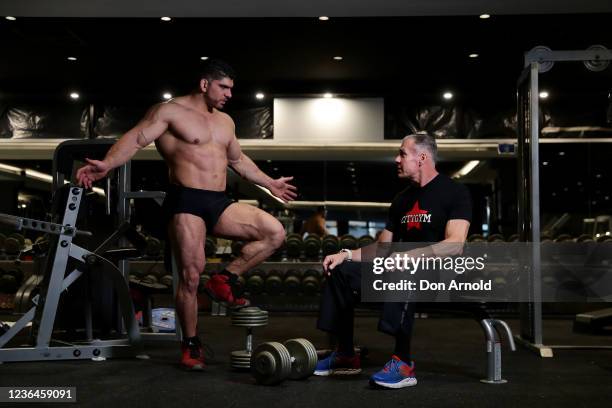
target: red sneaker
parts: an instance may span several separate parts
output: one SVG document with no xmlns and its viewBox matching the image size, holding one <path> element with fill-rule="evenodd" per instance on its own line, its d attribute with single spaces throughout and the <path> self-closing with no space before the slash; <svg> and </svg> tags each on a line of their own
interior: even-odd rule
<svg viewBox="0 0 612 408">
<path fill-rule="evenodd" d="M 203 350 L 201 345 L 196 345 L 192 344 L 188 345 L 183 342 L 181 345 L 182 356 L 180 365 L 187 370 L 202 371 L 205 367 Z"/>
<path fill-rule="evenodd" d="M 250 300 L 237 296 L 235 292 L 237 288 L 237 278 L 232 279 L 228 276 L 223 274 L 216 274 L 211 276 L 205 285 L 204 290 L 205 292 L 212 300 L 232 309 L 239 309 L 250 305 Z"/>
</svg>

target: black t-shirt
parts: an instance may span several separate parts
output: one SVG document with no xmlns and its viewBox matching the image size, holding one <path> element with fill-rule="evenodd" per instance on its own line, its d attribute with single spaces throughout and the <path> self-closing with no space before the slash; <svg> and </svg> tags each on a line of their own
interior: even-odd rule
<svg viewBox="0 0 612 408">
<path fill-rule="evenodd" d="M 389 219 L 385 228 L 393 233 L 393 242 L 439 242 L 445 239 L 445 231 L 447 222 L 452 219 L 463 219 L 470 222 L 472 217 L 472 204 L 468 189 L 463 185 L 442 174 L 439 174 L 424 186 L 412 185 L 402 191 L 394 198 L 389 211 Z"/>
</svg>

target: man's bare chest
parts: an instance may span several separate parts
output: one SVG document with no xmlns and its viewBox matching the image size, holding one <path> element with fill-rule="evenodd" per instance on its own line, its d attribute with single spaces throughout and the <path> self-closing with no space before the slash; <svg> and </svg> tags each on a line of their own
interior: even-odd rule
<svg viewBox="0 0 612 408">
<path fill-rule="evenodd" d="M 211 117 L 207 117 L 197 114 L 186 114 L 171 121 L 168 129 L 172 136 L 181 142 L 195 146 L 200 145 L 205 145 L 211 143 L 225 145 L 229 144 L 232 136 L 232 131 L 230 127 L 221 120 Z"/>
</svg>

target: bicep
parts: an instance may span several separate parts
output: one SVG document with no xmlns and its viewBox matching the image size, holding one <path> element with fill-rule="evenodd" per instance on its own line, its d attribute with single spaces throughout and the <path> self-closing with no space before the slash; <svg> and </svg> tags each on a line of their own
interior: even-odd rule
<svg viewBox="0 0 612 408">
<path fill-rule="evenodd" d="M 145 147 L 159 138 L 168 130 L 169 122 L 168 109 L 163 109 L 159 106 L 155 106 L 149 110 L 143 119 L 133 128 L 127 134 L 134 138 L 139 146 Z"/>
<path fill-rule="evenodd" d="M 447 222 L 446 226 L 445 235 L 445 239 L 454 242 L 465 242 L 469 228 L 470 222 L 466 220 L 462 219 L 452 219 Z"/>
</svg>

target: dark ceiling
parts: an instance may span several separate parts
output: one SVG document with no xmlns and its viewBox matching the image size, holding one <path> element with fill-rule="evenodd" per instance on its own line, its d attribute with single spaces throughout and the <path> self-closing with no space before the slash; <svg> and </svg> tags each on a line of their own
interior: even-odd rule
<svg viewBox="0 0 612 408">
<path fill-rule="evenodd" d="M 254 92 L 260 90 L 271 96 L 317 94 L 326 91 L 342 94 L 410 98 L 437 97 L 448 88 L 462 97 L 514 105 L 516 80 L 521 71 L 524 53 L 537 45 L 546 45 L 553 49 L 584 49 L 593 44 L 612 46 L 611 14 L 562 14 L 558 15 L 504 15 L 482 20 L 475 16 L 331 18 L 328 22 L 310 18 L 180 18 L 165 23 L 155 18 L 19 18 L 15 21 L 0 20 L 0 94 L 33 97 L 48 95 L 65 95 L 68 90 L 77 89 L 88 98 L 158 98 L 163 89 L 176 93 L 188 91 L 193 83 L 203 56 L 216 56 L 228 60 L 238 71 L 235 93 L 236 99 L 252 99 Z M 581 66 L 569 74 L 557 66 L 541 78 L 566 84 L 580 79 L 579 91 L 608 90 L 612 83 L 612 68 L 600 73 L 589 72 Z M 468 58 L 469 53 L 479 53 L 479 58 Z M 333 61 L 335 55 L 343 56 L 343 61 Z M 67 56 L 76 56 L 78 61 L 67 61 Z"/>
</svg>

